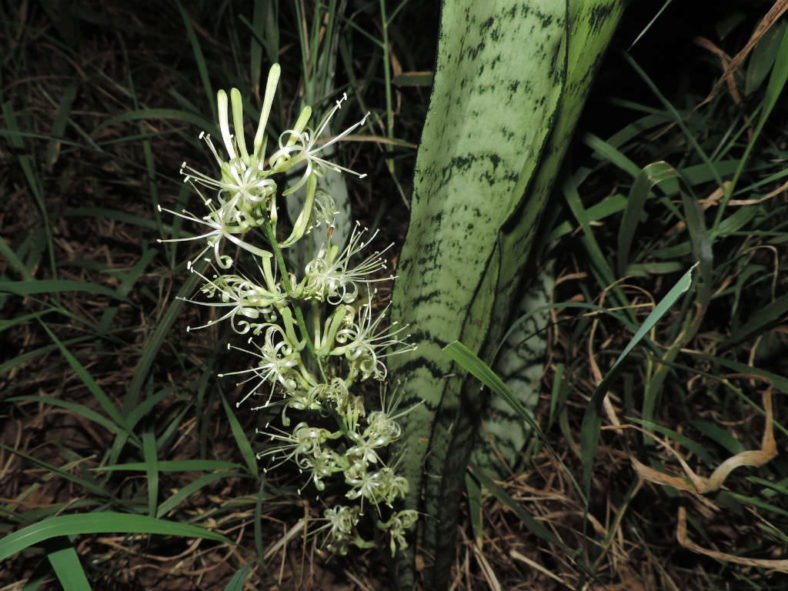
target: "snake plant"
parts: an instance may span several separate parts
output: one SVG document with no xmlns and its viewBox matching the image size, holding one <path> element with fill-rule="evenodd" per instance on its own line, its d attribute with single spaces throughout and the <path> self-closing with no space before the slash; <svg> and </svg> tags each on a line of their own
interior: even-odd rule
<svg viewBox="0 0 788 591">
<path fill-rule="evenodd" d="M 399 441 L 400 469 L 410 482 L 406 506 L 421 513 L 417 542 L 399 555 L 396 570 L 398 588 L 411 590 L 416 582 L 416 549 L 425 568 L 421 580 L 424 589 L 439 590 L 447 587 L 466 466 L 473 446 L 482 402 L 478 385 L 453 366 L 442 347 L 458 339 L 489 363 L 513 311 L 524 268 L 534 250 L 539 223 L 593 77 L 623 9 L 624 0 L 502 0 L 498 1 L 444 0 L 432 97 L 417 158 L 410 225 L 398 266 L 392 318 L 410 325 L 415 350 L 392 359 L 390 366 L 405 403 L 414 406 L 403 418 L 403 438 Z"/>
</svg>

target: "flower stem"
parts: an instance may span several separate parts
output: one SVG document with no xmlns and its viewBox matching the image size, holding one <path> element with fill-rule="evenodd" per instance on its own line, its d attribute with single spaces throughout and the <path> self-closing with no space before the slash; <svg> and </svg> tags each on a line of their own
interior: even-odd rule
<svg viewBox="0 0 788 591">
<path fill-rule="evenodd" d="M 308 331 L 301 307 L 297 303 L 293 297 L 294 291 L 276 235 L 273 225 L 265 222 L 264 227 L 265 233 L 277 262 L 280 272 L 282 284 L 292 304 L 299 329 L 309 351 L 318 366 L 321 376 L 325 381 L 327 378 L 323 366 L 321 358 L 316 349 Z"/>
</svg>

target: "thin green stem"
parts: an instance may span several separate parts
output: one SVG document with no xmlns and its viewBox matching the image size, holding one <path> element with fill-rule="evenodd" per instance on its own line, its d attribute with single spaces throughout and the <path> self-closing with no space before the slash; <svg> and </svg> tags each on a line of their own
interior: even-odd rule
<svg viewBox="0 0 788 591">
<path fill-rule="evenodd" d="M 391 77 L 388 32 L 388 21 L 385 0 L 379 0 L 380 4 L 382 34 L 383 36 L 383 57 L 385 93 L 386 105 L 386 137 L 393 140 L 393 112 L 391 86 Z M 394 163 L 392 159 L 387 159 L 387 165 L 392 174 L 394 169 Z M 391 152 L 393 148 L 392 143 L 386 143 L 386 151 Z"/>
<path fill-rule="evenodd" d="M 311 311 L 313 322 L 315 326 L 315 339 L 318 340 L 319 339 L 321 350 L 324 346 L 325 335 L 321 333 L 321 328 L 320 323 L 321 315 L 319 302 L 313 298 L 311 305 Z"/>
<path fill-rule="evenodd" d="M 309 351 L 318 366 L 322 379 L 327 380 L 321 359 L 315 347 L 306 324 L 301 307 L 294 300 L 294 291 L 279 244 L 277 240 L 275 230 L 272 224 L 266 222 L 264 229 L 277 263 L 280 272 L 282 284 L 287 294 L 291 299 L 294 312 L 299 329 Z"/>
</svg>

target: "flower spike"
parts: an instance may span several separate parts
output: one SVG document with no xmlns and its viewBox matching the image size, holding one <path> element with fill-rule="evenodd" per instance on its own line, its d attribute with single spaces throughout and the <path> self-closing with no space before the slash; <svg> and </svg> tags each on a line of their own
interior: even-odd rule
<svg viewBox="0 0 788 591">
<path fill-rule="evenodd" d="M 330 122 L 348 98 L 345 93 L 312 129 L 312 107 L 304 107 L 292 128 L 279 133 L 277 146 L 266 161 L 267 129 L 280 74 L 278 63 L 270 68 L 251 152 L 246 143 L 242 93 L 235 88 L 217 93 L 218 125 L 222 142 L 215 143 L 204 131 L 200 135 L 217 166 L 215 174 L 202 172 L 184 163 L 180 172 L 202 200 L 203 215 L 158 208 L 201 227 L 197 235 L 165 239 L 160 242 L 202 241 L 202 248 L 186 267 L 202 281 L 196 295 L 183 300 L 210 308 L 211 319 L 186 327 L 189 332 L 226 322 L 235 335 L 245 335 L 246 345 L 226 344 L 232 356 L 248 361 L 238 369 L 218 374 L 220 378 L 233 376 L 244 389 L 238 405 L 262 393 L 264 402 L 250 407 L 266 412 L 265 429 L 269 444 L 256 454 L 271 470 L 289 463 L 300 473 L 299 494 L 310 486 L 317 495 L 332 485 L 330 498 L 344 501 L 324 509 L 320 528 L 324 548 L 344 555 L 351 547 L 368 548 L 375 544 L 360 533 L 365 504 L 375 509 L 378 528 L 386 531 L 392 553 L 406 546 L 405 532 L 415 524 L 417 513 L 396 508 L 408 492 L 408 481 L 398 474 L 398 462 L 388 449 L 403 434 L 397 421 L 406 411 L 395 414 L 396 404 L 385 395 L 386 357 L 412 349 L 402 327 L 386 324 L 386 310 L 373 305 L 375 283 L 391 279 L 384 256 L 391 245 L 378 252 L 368 250 L 377 233 L 368 234 L 357 223 L 344 247 L 332 241 L 336 211 L 332 198 L 319 188 L 319 178 L 329 171 L 362 175 L 329 160 L 338 143 L 365 124 L 367 116 L 331 138 Z M 314 245 L 312 260 L 296 273 L 290 271 L 283 249 L 295 245 L 323 221 L 329 230 L 323 243 Z M 278 208 L 282 198 L 305 186 L 305 201 L 288 234 L 277 231 Z M 363 381 L 381 381 L 381 402 L 377 409 L 366 408 Z M 282 192 L 276 180 L 281 173 L 296 173 L 295 182 Z M 253 277 L 240 269 L 257 267 L 260 276 Z M 201 259 L 210 264 L 194 266 Z"/>
</svg>

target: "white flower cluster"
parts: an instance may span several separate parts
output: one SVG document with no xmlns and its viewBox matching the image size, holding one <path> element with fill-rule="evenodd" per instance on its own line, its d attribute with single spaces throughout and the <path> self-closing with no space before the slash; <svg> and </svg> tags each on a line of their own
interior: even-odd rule
<svg viewBox="0 0 788 591">
<path fill-rule="evenodd" d="M 369 548 L 372 544 L 357 531 L 366 505 L 375 507 L 378 527 L 387 532 L 392 553 L 406 545 L 404 533 L 416 523 L 415 511 L 397 511 L 394 504 L 406 494 L 409 483 L 386 463 L 388 447 L 402 435 L 392 408 L 384 399 L 380 410 L 367 411 L 363 397 L 355 392 L 361 382 L 386 380 L 386 357 L 410 349 L 400 338 L 402 328 L 382 326 L 386 310 L 374 312 L 373 285 L 387 266 L 380 252 L 362 255 L 373 238 L 356 226 L 343 249 L 332 241 L 333 201 L 317 188 L 317 179 L 328 170 L 353 173 L 320 157 L 326 148 L 364 124 L 366 117 L 329 141 L 317 142 L 342 101 L 313 130 L 307 127 L 312 109 L 305 108 L 293 128 L 279 135 L 277 148 L 266 158 L 266 127 L 279 77 L 279 65 L 270 69 L 258 128 L 249 153 L 244 136 L 242 102 L 239 90 L 218 93 L 219 122 L 225 157 L 206 134 L 201 134 L 221 170 L 218 179 L 184 164 L 181 171 L 201 196 L 207 212 L 201 218 L 187 212 L 166 211 L 208 228 L 197 236 L 168 241 L 201 240 L 206 245 L 187 266 L 204 280 L 199 291 L 205 299 L 193 302 L 223 309 L 218 318 L 196 329 L 229 320 L 234 332 L 249 336 L 246 347 L 227 346 L 250 356 L 250 368 L 220 375 L 241 375 L 251 386 L 241 402 L 254 395 L 266 398 L 256 409 L 281 408 L 281 427 L 269 428 L 270 446 L 257 456 L 267 458 L 274 467 L 293 461 L 316 489 L 334 498 L 344 496 L 344 502 L 325 509 L 323 530 L 327 549 L 345 555 L 352 545 Z M 283 252 L 321 223 L 329 225 L 328 238 L 300 274 L 287 269 Z M 280 241 L 277 232 L 277 200 L 305 187 L 305 204 L 286 239 Z M 242 275 L 235 260 L 224 248 L 255 260 L 260 281 Z M 302 174 L 292 186 L 280 192 L 276 181 L 288 171 Z M 196 270 L 195 263 L 205 258 L 211 271 L 205 275 Z M 297 424 L 291 428 L 291 417 L 297 416 Z M 230 115 L 235 133 L 230 132 Z"/>
</svg>

